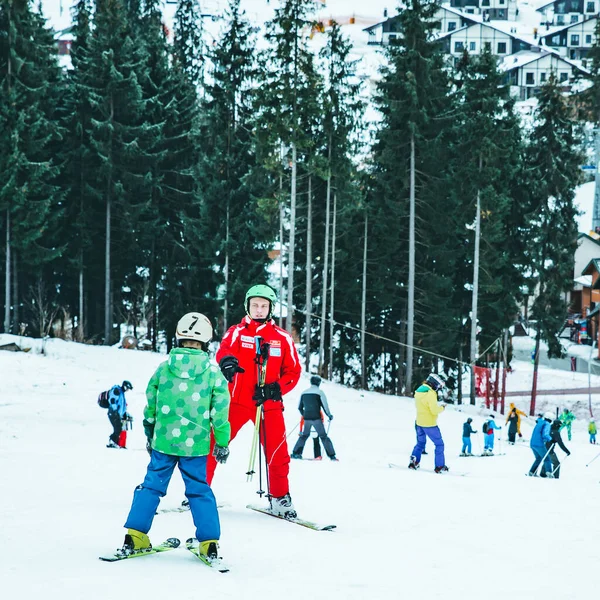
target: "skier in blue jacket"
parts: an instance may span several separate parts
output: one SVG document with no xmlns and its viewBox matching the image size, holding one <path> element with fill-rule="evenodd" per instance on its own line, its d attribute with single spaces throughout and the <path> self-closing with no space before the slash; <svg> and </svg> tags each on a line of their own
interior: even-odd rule
<svg viewBox="0 0 600 600">
<path fill-rule="evenodd" d="M 495 430 L 500 430 L 502 426 L 497 426 L 494 420 L 495 416 L 492 414 L 484 425 L 483 431 L 484 435 L 484 446 L 483 455 L 488 456 L 493 455 L 494 443 L 495 436 L 494 433 Z"/>
<path fill-rule="evenodd" d="M 132 384 L 126 380 L 120 386 L 116 385 L 111 388 L 108 393 L 108 418 L 113 428 L 113 432 L 109 438 L 108 448 L 123 448 L 126 446 L 120 444 L 121 433 L 123 429 L 123 422 L 132 421 L 131 417 L 127 411 L 127 405 L 125 397 L 125 392 L 133 389 Z"/>
<path fill-rule="evenodd" d="M 550 410 L 536 421 L 536 424 L 531 436 L 530 446 L 535 456 L 535 460 L 530 469 L 528 475 L 531 476 L 537 476 L 537 472 L 539 465 L 543 462 L 541 473 L 541 477 L 546 477 L 546 473 L 552 473 L 552 463 L 549 455 L 550 451 L 546 446 L 546 442 L 551 441 L 550 426 L 555 417 Z"/>
</svg>

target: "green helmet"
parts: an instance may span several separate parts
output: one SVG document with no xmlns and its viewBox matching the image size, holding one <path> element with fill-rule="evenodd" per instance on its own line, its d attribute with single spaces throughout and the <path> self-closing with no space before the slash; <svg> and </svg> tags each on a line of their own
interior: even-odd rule
<svg viewBox="0 0 600 600">
<path fill-rule="evenodd" d="M 245 308 L 248 315 L 249 315 L 249 302 L 251 298 L 258 297 L 266 299 L 270 302 L 270 307 L 268 319 L 272 317 L 274 306 L 277 300 L 275 291 L 267 285 L 263 284 L 259 284 L 251 287 L 248 290 L 245 297 Z"/>
</svg>

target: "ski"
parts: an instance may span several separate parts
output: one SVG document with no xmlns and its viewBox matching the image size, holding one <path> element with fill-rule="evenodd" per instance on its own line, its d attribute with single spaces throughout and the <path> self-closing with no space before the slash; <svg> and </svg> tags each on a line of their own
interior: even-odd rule
<svg viewBox="0 0 600 600">
<path fill-rule="evenodd" d="M 275 513 L 271 509 L 256 505 L 247 505 L 247 508 L 258 512 L 302 526 L 317 531 L 333 531 L 337 526 L 335 525 L 325 525 L 310 521 L 298 518 L 287 518 Z"/>
<path fill-rule="evenodd" d="M 222 573 L 226 573 L 230 571 L 230 570 L 222 561 L 221 557 L 211 560 L 209 558 L 199 554 L 199 541 L 195 538 L 189 538 L 186 542 L 186 548 L 199 559 L 202 563 L 211 568 L 217 570 Z"/>
<path fill-rule="evenodd" d="M 189 504 L 184 505 L 182 502 L 182 505 L 175 507 L 165 508 L 157 510 L 156 515 L 171 513 L 183 513 L 190 512 Z M 217 502 L 217 508 L 220 509 L 232 506 L 229 502 Z"/>
<path fill-rule="evenodd" d="M 419 466 L 419 468 L 415 471 L 421 471 L 438 475 L 448 476 L 447 475 L 464 477 L 469 474 L 465 472 L 460 472 L 448 470 L 441 473 L 436 473 L 434 469 L 424 468 Z M 392 468 L 406 470 L 416 470 L 414 469 L 410 469 L 406 466 L 398 465 L 393 463 L 389 463 L 389 467 Z"/>
<path fill-rule="evenodd" d="M 105 556 L 100 556 L 99 559 L 108 562 L 114 562 L 127 559 L 135 558 L 168 551 L 178 548 L 180 545 L 180 540 L 176 538 L 169 538 L 161 544 L 145 550 L 129 551 L 121 549 L 117 550 L 114 554 Z"/>
<path fill-rule="evenodd" d="M 480 457 L 490 457 L 499 456 L 503 456 L 507 453 L 501 452 L 503 453 L 484 454 L 476 455 L 473 456 Z"/>
</svg>

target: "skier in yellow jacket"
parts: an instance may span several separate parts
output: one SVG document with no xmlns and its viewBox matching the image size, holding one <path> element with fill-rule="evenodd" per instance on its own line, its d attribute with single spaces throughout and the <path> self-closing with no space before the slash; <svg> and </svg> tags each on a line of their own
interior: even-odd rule
<svg viewBox="0 0 600 600">
<path fill-rule="evenodd" d="M 416 421 L 417 441 L 410 458 L 409 468 L 418 470 L 420 461 L 425 445 L 428 436 L 435 445 L 435 473 L 441 473 L 449 470 L 445 464 L 444 445 L 440 430 L 437 424 L 437 417 L 445 408 L 445 403 L 438 403 L 438 392 L 444 385 L 443 379 L 438 375 L 431 373 L 415 393 L 415 401 L 417 416 Z"/>
</svg>

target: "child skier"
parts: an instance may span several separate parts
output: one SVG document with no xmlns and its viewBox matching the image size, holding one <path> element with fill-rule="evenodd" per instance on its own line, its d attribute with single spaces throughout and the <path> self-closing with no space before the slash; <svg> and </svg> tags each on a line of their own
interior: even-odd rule
<svg viewBox="0 0 600 600">
<path fill-rule="evenodd" d="M 591 418 L 588 427 L 588 432 L 590 436 L 590 443 L 592 444 L 596 444 L 596 440 L 597 428 L 594 418 Z"/>
<path fill-rule="evenodd" d="M 473 433 L 477 433 L 477 431 L 473 430 L 471 424 L 473 420 L 472 418 L 468 418 L 466 422 L 463 425 L 463 437 L 462 435 L 463 444 L 460 456 L 472 456 L 472 445 L 470 435 Z"/>
<path fill-rule="evenodd" d="M 435 447 L 435 473 L 442 473 L 449 470 L 445 464 L 444 443 L 437 422 L 438 415 L 445 410 L 445 403 L 438 403 L 438 392 L 444 385 L 444 381 L 439 375 L 431 373 L 423 383 L 417 389 L 414 395 L 417 415 L 416 421 L 417 441 L 410 458 L 409 469 L 418 469 L 427 437 L 431 439 Z"/>
<path fill-rule="evenodd" d="M 125 396 L 125 392 L 133 389 L 132 385 L 127 379 L 120 385 L 115 385 L 107 392 L 108 410 L 108 418 L 113 428 L 113 432 L 109 437 L 107 448 L 119 448 L 126 449 L 126 431 L 123 426 L 127 427 L 133 420 L 127 411 L 127 404 Z"/>
<path fill-rule="evenodd" d="M 572 435 L 572 424 L 574 420 L 577 420 L 575 416 L 569 409 L 565 408 L 560 416 L 561 423 L 562 421 L 561 429 L 566 427 L 567 430 L 568 440 L 571 441 Z"/>
<path fill-rule="evenodd" d="M 483 431 L 484 435 L 484 447 L 483 456 L 489 456 L 493 455 L 494 443 L 495 436 L 494 433 L 495 430 L 500 430 L 502 426 L 497 426 L 494 420 L 495 416 L 492 414 L 489 418 L 484 425 Z"/>
<path fill-rule="evenodd" d="M 563 442 L 560 434 L 561 422 L 559 419 L 554 419 L 550 427 L 550 441 L 546 442 L 546 447 L 549 451 L 548 455 L 552 464 L 552 471 L 547 473 L 547 477 L 558 479 L 560 474 L 560 463 L 556 454 L 555 449 L 557 444 L 569 457 L 571 452 L 566 447 Z"/>
<path fill-rule="evenodd" d="M 218 368 L 209 362 L 208 344 L 213 334 L 212 325 L 205 315 L 192 311 L 180 319 L 176 331 L 177 347 L 171 350 L 168 360 L 162 363 L 151 378 L 146 391 L 147 405 L 144 411 L 144 429 L 148 440 L 147 447 L 152 455 L 144 481 L 135 489 L 133 501 L 125 525 L 127 532 L 121 553 L 139 553 L 152 547 L 148 535 L 161 498 L 165 496 L 175 466 L 178 466 L 185 484 L 185 491 L 196 528 L 196 538 L 199 543 L 198 553 L 205 563 L 218 562 L 218 541 L 220 537 L 220 524 L 215 498 L 206 480 L 206 468 L 212 430 L 215 441 L 213 455 L 219 463 L 225 463 L 229 454 L 230 427 L 228 417 L 230 399 L 226 381 Z"/>
</svg>

